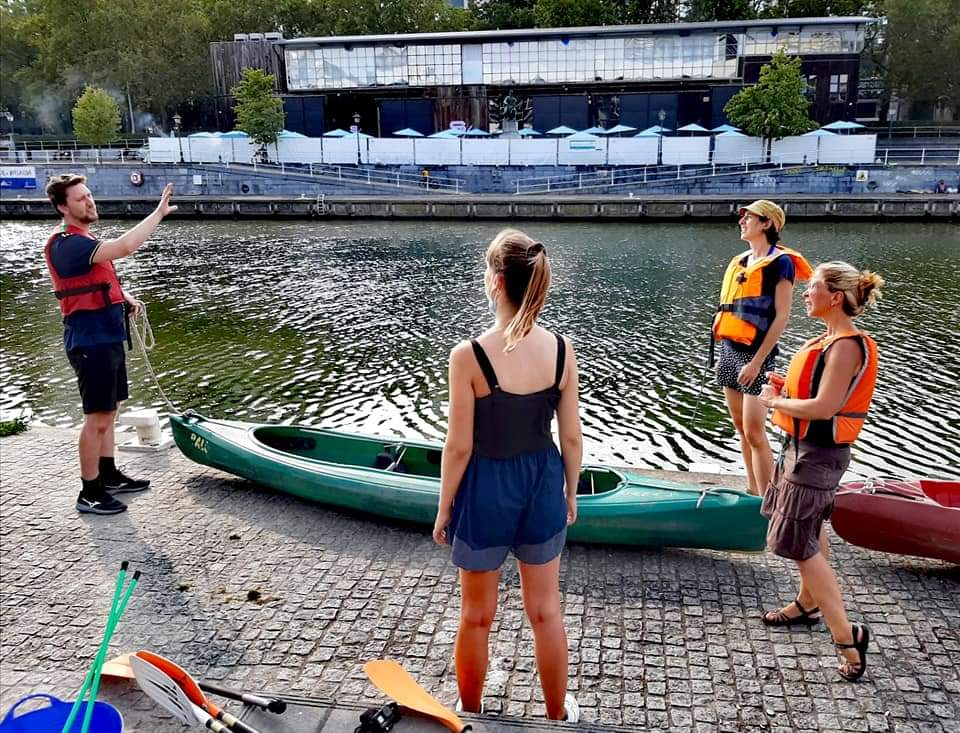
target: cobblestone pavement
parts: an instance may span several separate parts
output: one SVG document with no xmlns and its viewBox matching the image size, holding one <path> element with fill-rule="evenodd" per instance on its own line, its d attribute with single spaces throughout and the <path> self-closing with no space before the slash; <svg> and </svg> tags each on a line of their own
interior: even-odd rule
<svg viewBox="0 0 960 733">
<path fill-rule="evenodd" d="M 459 613 L 456 576 L 445 551 L 434 546 L 426 529 L 384 524 L 273 493 L 188 461 L 174 448 L 158 456 L 120 454 L 120 464 L 153 481 L 152 491 L 129 497 L 130 511 L 114 518 L 79 515 L 73 508 L 77 487 L 74 432 L 37 427 L 0 443 L 0 526 L 2 590 L 0 653 L 0 706 L 5 710 L 27 692 L 46 691 L 71 700 L 100 640 L 120 562 L 127 558 L 144 576 L 114 637 L 114 653 L 148 647 L 176 660 L 201 679 L 369 703 L 381 699 L 363 678 L 362 661 L 396 657 L 442 701 L 457 699 L 451 655 Z M 790 563 L 770 555 L 739 555 L 701 551 L 638 551 L 574 545 L 564 552 L 562 570 L 565 622 L 569 633 L 571 680 L 587 722 L 615 724 L 634 730 L 960 731 L 960 567 L 863 551 L 833 539 L 834 560 L 852 619 L 868 621 L 874 633 L 867 676 L 859 685 L 841 682 L 827 631 L 774 631 L 759 624 L 759 612 L 791 599 L 796 583 Z M 501 609 L 493 626 L 487 711 L 542 719 L 543 705 L 536 677 L 531 632 L 523 616 L 516 568 L 506 568 L 501 583 Z M 102 696 L 121 707 L 129 730 L 181 731 L 130 683 L 104 682 Z"/>
</svg>

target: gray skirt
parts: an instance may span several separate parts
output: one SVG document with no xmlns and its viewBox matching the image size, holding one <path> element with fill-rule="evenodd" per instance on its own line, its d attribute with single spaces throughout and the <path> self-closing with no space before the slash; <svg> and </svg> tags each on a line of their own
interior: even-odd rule
<svg viewBox="0 0 960 733">
<path fill-rule="evenodd" d="M 850 449 L 849 445 L 835 446 L 821 446 L 801 441 L 797 444 L 791 441 L 784 445 L 774 478 L 763 498 L 761 514 L 768 518 L 767 547 L 775 554 L 793 560 L 806 560 L 819 553 L 819 534 L 824 520 L 829 518 L 838 484 L 850 461 Z"/>
</svg>

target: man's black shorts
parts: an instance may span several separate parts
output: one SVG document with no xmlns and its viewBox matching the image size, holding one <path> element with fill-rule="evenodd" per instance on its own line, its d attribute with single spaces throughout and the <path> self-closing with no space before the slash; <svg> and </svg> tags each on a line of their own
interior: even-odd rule
<svg viewBox="0 0 960 733">
<path fill-rule="evenodd" d="M 77 348 L 67 352 L 68 359 L 77 375 L 79 390 L 81 395 L 84 414 L 99 412 L 111 412 L 117 409 L 118 403 L 128 398 L 128 390 L 124 343 L 116 343 Z"/>
</svg>

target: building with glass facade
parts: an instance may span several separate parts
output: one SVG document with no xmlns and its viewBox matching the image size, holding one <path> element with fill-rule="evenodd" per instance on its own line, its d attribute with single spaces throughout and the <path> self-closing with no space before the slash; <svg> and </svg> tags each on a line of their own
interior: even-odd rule
<svg viewBox="0 0 960 733">
<path fill-rule="evenodd" d="M 427 134 L 457 121 L 486 129 L 502 98 L 510 94 L 526 112 L 527 121 L 540 131 L 564 124 L 575 129 L 623 124 L 640 128 L 661 122 L 671 128 L 690 123 L 711 127 L 726 122 L 722 107 L 743 85 L 757 82 L 761 66 L 779 49 L 801 57 L 812 103 L 811 116 L 819 122 L 856 118 L 857 86 L 866 26 L 872 19 L 844 17 L 626 26 L 288 39 L 273 42 L 268 66 L 281 76 L 288 128 L 312 135 L 337 127 L 349 128 L 358 114 L 363 131 L 384 135 L 408 126 Z M 214 44 L 221 58 L 229 58 L 231 47 L 245 44 L 242 38 L 229 44 Z M 233 83 L 221 62 L 221 94 Z"/>
</svg>

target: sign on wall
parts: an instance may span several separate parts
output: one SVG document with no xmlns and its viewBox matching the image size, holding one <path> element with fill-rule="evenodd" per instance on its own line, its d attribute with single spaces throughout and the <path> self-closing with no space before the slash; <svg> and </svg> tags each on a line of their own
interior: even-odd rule
<svg viewBox="0 0 960 733">
<path fill-rule="evenodd" d="M 0 166 L 0 188 L 7 189 L 33 189 L 37 188 L 36 177 L 36 172 L 34 166 Z"/>
</svg>

